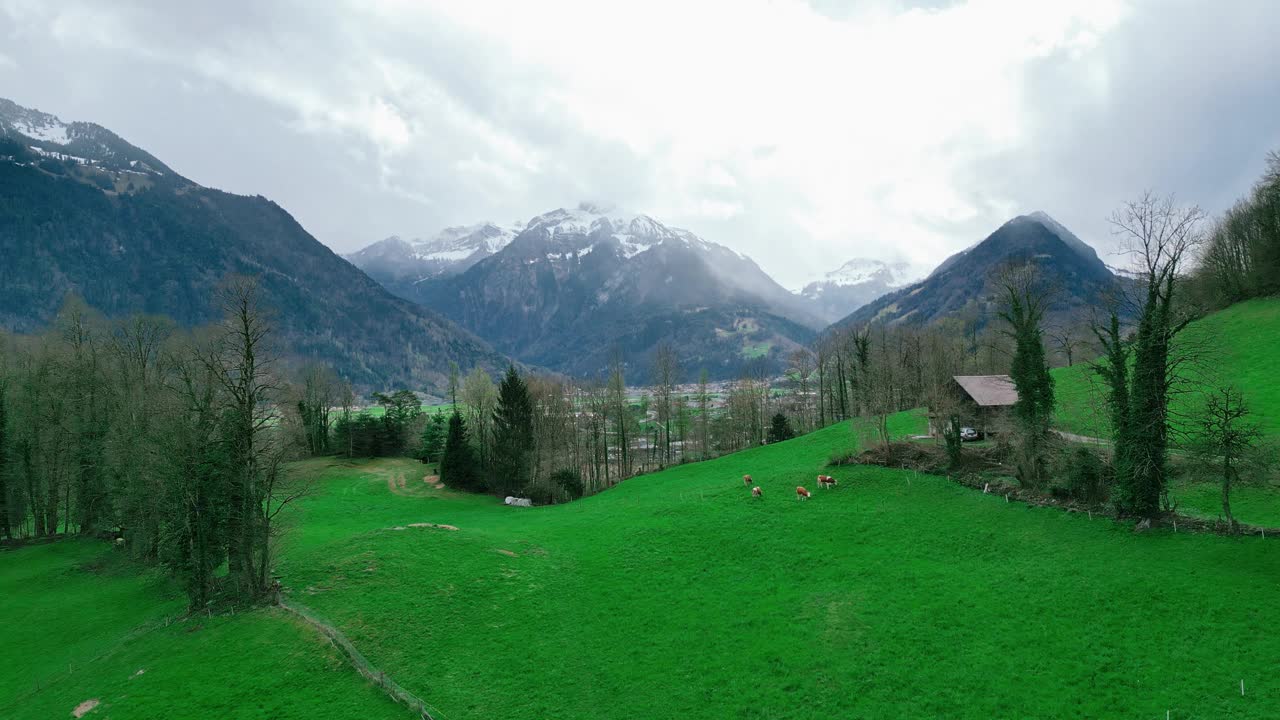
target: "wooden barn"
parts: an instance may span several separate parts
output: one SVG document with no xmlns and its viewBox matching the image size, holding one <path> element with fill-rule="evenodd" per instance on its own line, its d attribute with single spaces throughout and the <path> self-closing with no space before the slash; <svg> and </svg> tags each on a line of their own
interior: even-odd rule
<svg viewBox="0 0 1280 720">
<path fill-rule="evenodd" d="M 1007 375 L 988 375 L 984 376 L 954 376 L 949 386 L 949 392 L 944 401 L 945 407 L 931 407 L 928 415 L 930 436 L 940 437 L 948 417 L 953 414 L 959 415 L 961 427 L 972 427 L 984 434 L 998 434 L 1009 428 L 1008 420 L 1012 407 L 1018 400 L 1018 394 L 1012 379 Z"/>
</svg>

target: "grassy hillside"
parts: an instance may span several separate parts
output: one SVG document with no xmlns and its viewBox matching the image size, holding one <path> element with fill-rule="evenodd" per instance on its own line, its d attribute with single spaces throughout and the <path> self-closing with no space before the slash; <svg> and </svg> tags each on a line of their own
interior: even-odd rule
<svg viewBox="0 0 1280 720">
<path fill-rule="evenodd" d="M 1266 432 L 1271 435 L 1280 435 L 1280 299 L 1260 299 L 1237 304 L 1194 323 L 1185 330 L 1184 340 L 1200 348 L 1204 358 L 1197 373 L 1197 380 L 1215 384 L 1232 383 L 1243 393 Z M 1057 423 L 1062 429 L 1082 435 L 1107 437 L 1109 425 L 1101 402 L 1105 389 L 1084 363 L 1054 371 L 1059 403 Z M 1175 399 L 1174 411 L 1184 413 L 1192 412 L 1204 401 L 1195 393 L 1187 393 Z"/>
<path fill-rule="evenodd" d="M 628 481 L 614 491 L 567 506 L 522 511 L 425 487 L 422 465 L 397 460 L 350 466 L 313 462 L 326 491 L 307 504 L 281 567 L 293 597 L 341 626 L 373 661 L 441 709 L 445 718 L 816 717 L 1155 717 L 1168 708 L 1181 717 L 1265 718 L 1280 712 L 1280 638 L 1269 632 L 1280 613 L 1272 599 L 1280 558 L 1269 541 L 1164 533 L 1136 535 L 1120 524 L 1006 503 L 934 478 L 872 468 L 840 469 L 841 488 L 798 503 L 791 492 L 819 471 L 832 451 L 850 443 L 848 427 L 835 427 L 797 440 Z M 749 499 L 739 477 L 749 471 L 767 495 L 760 503 Z M 451 523 L 458 531 L 413 527 L 413 523 Z"/>
<path fill-rule="evenodd" d="M 347 717 L 401 719 L 411 716 L 355 674 L 322 637 L 277 611 L 262 610 L 246 614 L 182 619 L 186 604 L 178 591 L 157 574 L 141 570 L 99 541 L 69 541 L 0 552 L 0 597 L 3 601 L 0 643 L 9 659 L 8 669 L 0 675 L 0 718 L 66 718 L 81 702 L 96 699 L 102 704 L 88 718 L 167 718 L 188 717 L 304 719 Z"/>
<path fill-rule="evenodd" d="M 928 476 L 870 467 L 828 469 L 842 481 L 837 490 L 817 492 L 812 480 L 831 456 L 854 442 L 847 423 L 783 443 L 630 480 L 609 492 L 564 506 L 518 510 L 488 498 L 434 490 L 422 481 L 428 468 L 411 461 L 307 461 L 294 469 L 316 474 L 320 490 L 294 515 L 279 569 L 290 598 L 333 622 L 380 668 L 438 708 L 444 720 L 471 718 L 1152 717 L 1272 718 L 1280 714 L 1280 606 L 1273 601 L 1280 557 L 1272 540 L 1152 532 L 1139 534 L 1110 521 L 1014 504 Z M 19 717 L 62 717 L 78 702 L 101 692 L 115 699 L 110 718 L 149 717 L 161 703 L 230 717 L 230 701 L 275 702 L 312 718 L 394 716 L 351 671 L 340 673 L 327 648 L 295 628 L 282 646 L 260 640 L 253 622 L 289 636 L 291 624 L 264 612 L 199 622 L 200 632 L 164 627 L 125 642 L 98 665 L 77 672 L 72 687 L 36 694 L 42 704 Z M 77 561 L 60 568 L 32 548 L 0 557 L 0 597 L 15 598 L 14 558 L 58 584 Z M 34 636 L 67 622 L 89 629 L 75 611 L 36 615 L 34 598 L 25 613 Z M 766 498 L 752 501 L 739 478 L 750 472 Z M 897 432 L 918 430 L 918 417 L 904 413 L 893 420 Z M 270 667 L 289 668 L 296 680 L 270 686 Z M 797 483 L 816 490 L 807 503 L 793 498 Z M 143 619 L 113 620 L 117 637 Z M 76 595 L 95 585 L 81 578 L 67 588 Z M 142 680 L 155 683 L 147 693 L 125 692 Z M 259 709 L 239 716 L 288 717 Z M 67 658 L 59 655 L 42 673 L 53 673 Z M 163 597 L 158 589 L 141 587 L 142 597 Z M 226 693 L 227 704 L 205 705 Z"/>
</svg>

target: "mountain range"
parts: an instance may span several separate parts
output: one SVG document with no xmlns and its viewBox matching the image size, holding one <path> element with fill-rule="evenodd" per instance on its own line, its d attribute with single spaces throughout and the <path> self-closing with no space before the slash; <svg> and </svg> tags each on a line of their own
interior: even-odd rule
<svg viewBox="0 0 1280 720">
<path fill-rule="evenodd" d="M 292 358 L 325 361 L 359 385 L 443 388 L 449 361 L 498 369 L 507 362 L 490 345 L 427 308 L 394 296 L 310 235 L 281 207 L 262 197 L 239 196 L 200 186 L 105 128 L 89 122 L 64 123 L 56 117 L 0 99 L 0 265 L 0 328 L 30 332 L 49 323 L 68 294 L 75 294 L 109 317 L 138 312 L 168 315 L 187 327 L 215 320 L 214 289 L 231 273 L 257 276 L 275 316 L 277 339 Z"/>
<path fill-rule="evenodd" d="M 502 226 L 491 223 L 481 223 L 476 225 L 447 227 L 430 240 L 405 240 L 398 236 L 391 236 L 345 257 L 352 263 L 389 288 L 394 289 L 405 283 L 409 284 L 460 273 L 506 247 L 523 228 L 523 223 Z"/>
<path fill-rule="evenodd" d="M 692 372 L 705 368 L 713 378 L 732 377 L 753 366 L 776 372 L 791 351 L 810 342 L 825 323 L 801 298 L 785 290 L 746 256 L 645 215 L 628 215 L 586 203 L 573 208 L 555 209 L 524 222 L 504 246 L 486 245 L 471 252 L 494 252 L 472 263 L 458 250 L 455 262 L 471 264 L 440 270 L 420 264 L 420 256 L 442 253 L 440 239 L 420 246 L 406 261 L 414 270 L 397 272 L 377 265 L 375 251 L 386 240 L 348 258 L 382 280 L 392 292 L 437 310 L 520 360 L 575 375 L 598 376 L 618 356 L 635 382 L 647 379 L 647 366 L 658 343 L 666 341 L 676 349 L 683 366 Z"/>
<path fill-rule="evenodd" d="M 391 237 L 347 257 L 396 294 L 435 309 L 519 360 L 579 376 L 599 375 L 616 354 L 629 364 L 633 380 L 644 381 L 648 361 L 659 342 L 672 343 L 686 368 L 705 368 L 715 378 L 730 378 L 751 367 L 779 372 L 791 351 L 810 342 L 823 327 L 886 323 L 929 324 L 945 317 L 966 317 L 983 326 L 996 316 L 996 302 L 990 280 L 995 269 L 1008 262 L 1036 261 L 1062 291 L 1051 315 L 1056 320 L 1101 302 L 1114 287 L 1116 277 L 1089 246 L 1047 214 L 1039 211 L 1012 219 L 981 242 L 946 259 L 923 280 L 912 282 L 911 266 L 857 258 L 792 293 L 784 290 L 746 256 L 645 215 L 627 216 L 587 203 L 572 209 L 558 209 L 520 223 L 448 229 L 432 240 L 407 243 Z"/>
<path fill-rule="evenodd" d="M 1103 301 L 1118 280 L 1093 249 L 1043 211 L 1013 218 L 981 242 L 947 259 L 925 278 L 912 284 L 910 267 L 856 258 L 793 293 L 783 288 L 746 255 L 654 218 L 590 204 L 552 210 L 522 222 L 449 227 L 426 240 L 385 239 L 343 259 L 308 234 L 285 210 L 263 197 L 240 196 L 201 186 L 98 124 L 63 122 L 54 116 L 0 101 L 0 328 L 26 332 L 47 325 L 69 294 L 110 316 L 139 312 L 169 315 L 187 327 L 214 321 L 213 290 L 230 274 L 257 276 L 275 315 L 278 340 L 293 358 L 322 360 L 363 387 L 443 388 L 449 364 L 497 370 L 511 359 L 581 377 L 599 377 L 616 359 L 624 363 L 630 382 L 647 382 L 654 350 L 664 342 L 674 348 L 687 376 L 704 369 L 715 379 L 782 370 L 791 351 L 809 345 L 834 317 L 837 325 L 928 323 L 957 315 L 987 323 L 995 311 L 990 276 L 1004 262 L 1033 260 L 1063 289 L 1055 313 L 1073 313 Z"/>
<path fill-rule="evenodd" d="M 875 259 L 856 258 L 816 280 L 805 285 L 798 294 L 809 302 L 812 308 L 828 323 L 836 321 L 880 297 L 912 281 L 912 269 L 907 263 L 888 263 Z"/>
</svg>

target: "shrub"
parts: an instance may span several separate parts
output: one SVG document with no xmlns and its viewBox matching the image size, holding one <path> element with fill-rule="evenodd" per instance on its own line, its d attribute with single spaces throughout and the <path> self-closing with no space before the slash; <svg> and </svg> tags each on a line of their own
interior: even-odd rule
<svg viewBox="0 0 1280 720">
<path fill-rule="evenodd" d="M 550 478 L 553 486 L 559 489 L 561 493 L 570 500 L 574 500 L 582 497 L 585 489 L 582 479 L 578 472 L 570 469 L 562 469 L 552 474 Z"/>
<path fill-rule="evenodd" d="M 1097 453 L 1087 447 L 1077 447 L 1059 456 L 1062 463 L 1061 476 L 1066 482 L 1065 492 L 1072 498 L 1087 503 L 1100 503 L 1106 499 L 1111 475 L 1109 466 Z"/>
</svg>

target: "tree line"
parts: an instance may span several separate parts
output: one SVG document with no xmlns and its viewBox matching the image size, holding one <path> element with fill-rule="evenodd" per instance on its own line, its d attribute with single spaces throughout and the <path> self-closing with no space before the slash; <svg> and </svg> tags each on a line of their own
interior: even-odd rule
<svg viewBox="0 0 1280 720">
<path fill-rule="evenodd" d="M 451 411 L 423 418 L 418 454 L 427 463 L 439 458 L 441 482 L 458 489 L 528 497 L 538 502 L 559 502 L 606 489 L 627 478 L 684 462 L 705 459 L 791 436 L 791 422 L 781 414 L 786 406 L 767 376 L 749 376 L 715 389 L 703 370 L 695 383 L 683 384 L 684 375 L 673 348 L 664 344 L 655 350 L 652 383 L 648 388 L 630 388 L 625 379 L 626 364 L 617 353 L 604 379 L 575 381 L 561 377 L 523 374 L 512 366 L 497 384 L 484 370 L 477 368 L 462 377 L 455 367 L 450 384 Z"/>
<path fill-rule="evenodd" d="M 5 538 L 47 538 L 59 533 L 110 538 L 138 560 L 166 567 L 181 583 L 194 610 L 218 601 L 254 602 L 272 595 L 273 544 L 279 513 L 307 491 L 306 480 L 287 469 L 288 459 L 328 450 L 327 441 L 314 431 L 334 403 L 333 398 L 316 396 L 316 379 L 332 373 L 312 367 L 291 380 L 274 347 L 272 318 L 254 279 L 231 278 L 216 293 L 223 320 L 211 326 L 184 332 L 167 318 L 140 314 L 108 322 L 74 298 L 65 302 L 52 327 L 40 334 L 0 337 L 0 534 Z"/>
</svg>

